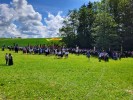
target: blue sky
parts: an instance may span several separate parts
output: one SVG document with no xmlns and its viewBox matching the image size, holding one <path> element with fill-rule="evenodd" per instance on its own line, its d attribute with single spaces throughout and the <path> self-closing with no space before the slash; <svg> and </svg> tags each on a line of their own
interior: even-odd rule
<svg viewBox="0 0 133 100">
<path fill-rule="evenodd" d="M 90 1 L 88 0 L 0 0 L 0 37 L 16 37 L 20 36 L 24 38 L 30 38 L 35 37 L 33 38 L 48 37 L 57 37 L 59 32 L 59 29 L 63 26 L 63 22 L 66 17 L 69 10 L 78 9 L 84 4 L 86 4 Z M 90 0 L 91 2 L 98 1 L 100 0 Z"/>
<path fill-rule="evenodd" d="M 53 13 L 51 14 L 55 15 L 59 12 L 57 11 L 62 11 L 63 13 L 61 14 L 66 15 L 67 15 L 68 11 L 73 9 L 77 9 L 83 5 L 83 4 L 87 4 L 89 1 L 94 2 L 94 1 L 98 1 L 100 0 L 27 0 L 29 4 L 31 4 L 34 8 L 35 10 L 41 14 L 42 14 L 43 17 L 47 17 L 48 12 Z M 0 0 L 0 3 L 8 3 L 8 4 L 13 1 L 11 0 Z"/>
</svg>

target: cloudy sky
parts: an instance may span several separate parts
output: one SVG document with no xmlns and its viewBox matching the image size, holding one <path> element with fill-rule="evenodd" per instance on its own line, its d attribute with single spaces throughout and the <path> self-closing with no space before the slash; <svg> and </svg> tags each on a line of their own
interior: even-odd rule
<svg viewBox="0 0 133 100">
<path fill-rule="evenodd" d="M 67 16 L 68 10 L 77 9 L 80 7 L 82 6 L 80 5 L 86 4 L 90 1 L 88 0 L 0 0 L 0 37 L 19 37 L 28 38 L 52 37 L 57 37 L 59 32 L 58 30 L 62 27 L 62 23 L 65 17 Z M 100 0 L 90 0 L 91 2 L 98 1 Z"/>
</svg>

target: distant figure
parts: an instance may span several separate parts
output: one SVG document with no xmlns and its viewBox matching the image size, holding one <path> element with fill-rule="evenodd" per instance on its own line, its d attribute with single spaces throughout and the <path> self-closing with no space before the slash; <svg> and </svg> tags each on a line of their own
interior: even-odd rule
<svg viewBox="0 0 133 100">
<path fill-rule="evenodd" d="M 7 53 L 5 55 L 6 65 L 8 65 L 8 59 L 9 57 Z"/>
<path fill-rule="evenodd" d="M 100 52 L 98 56 L 99 62 L 101 62 L 102 57 L 102 53 Z"/>
<path fill-rule="evenodd" d="M 49 48 L 46 48 L 45 53 L 46 56 L 49 55 Z"/>
<path fill-rule="evenodd" d="M 109 54 L 108 53 L 104 53 L 104 58 L 105 62 L 108 62 L 109 60 Z"/>
<path fill-rule="evenodd" d="M 63 56 L 62 52 L 61 51 L 60 49 L 58 53 L 58 58 L 62 58 Z"/>
<path fill-rule="evenodd" d="M 91 51 L 87 51 L 86 54 L 86 55 L 90 62 L 90 55 L 91 57 L 90 52 Z"/>
<path fill-rule="evenodd" d="M 90 57 L 90 51 L 87 51 L 86 55 L 89 59 Z"/>
<path fill-rule="evenodd" d="M 76 45 L 75 53 L 78 55 L 79 55 L 79 47 Z"/>
<path fill-rule="evenodd" d="M 13 65 L 13 58 L 11 54 L 12 53 L 9 53 L 8 62 L 9 67 L 11 65 Z"/>
<path fill-rule="evenodd" d="M 67 49 L 65 52 L 65 58 L 68 58 L 69 51 Z"/>
<path fill-rule="evenodd" d="M 2 46 L 2 51 L 4 51 L 5 47 L 5 45 Z"/>
<path fill-rule="evenodd" d="M 14 50 L 15 48 L 15 53 L 18 53 L 18 45 L 15 45 Z"/>
</svg>

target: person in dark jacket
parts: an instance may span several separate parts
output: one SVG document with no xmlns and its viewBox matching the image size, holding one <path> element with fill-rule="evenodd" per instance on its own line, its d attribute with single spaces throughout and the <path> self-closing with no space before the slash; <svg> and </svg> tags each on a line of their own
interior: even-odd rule
<svg viewBox="0 0 133 100">
<path fill-rule="evenodd" d="M 11 65 L 13 65 L 13 58 L 11 54 L 12 53 L 9 53 L 8 62 L 9 67 Z"/>
</svg>

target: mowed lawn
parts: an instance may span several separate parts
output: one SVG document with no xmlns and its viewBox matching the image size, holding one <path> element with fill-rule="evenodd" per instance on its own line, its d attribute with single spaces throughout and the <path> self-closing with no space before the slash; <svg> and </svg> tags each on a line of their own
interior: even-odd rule
<svg viewBox="0 0 133 100">
<path fill-rule="evenodd" d="M 17 54 L 12 51 L 5 50 L 7 51 L 0 51 L 0 100 L 133 100 L 133 58 L 127 58 L 120 60 L 117 61 L 111 60 L 108 62 L 98 62 L 98 60 L 99 59 L 91 57 L 90 61 L 84 56 L 82 55 L 78 56 L 70 54 L 68 59 L 57 59 L 53 56 L 49 56 L 47 57 L 43 55 L 32 55 L 22 54 L 22 51 Z M 6 66 L 4 57 L 5 53 L 9 53 L 11 52 L 12 53 L 14 60 L 14 65 L 12 66 Z"/>
</svg>

